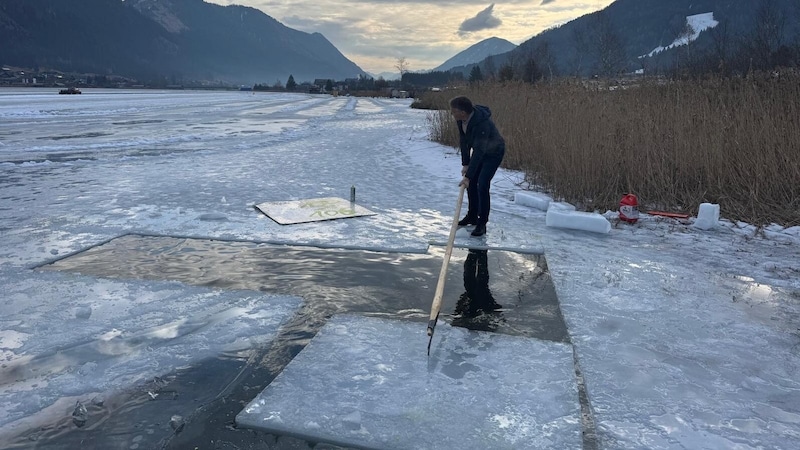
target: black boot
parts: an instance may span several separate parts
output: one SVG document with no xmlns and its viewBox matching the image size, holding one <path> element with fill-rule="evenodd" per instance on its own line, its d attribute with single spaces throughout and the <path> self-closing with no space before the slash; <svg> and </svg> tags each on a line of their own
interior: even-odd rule
<svg viewBox="0 0 800 450">
<path fill-rule="evenodd" d="M 462 219 L 458 222 L 458 226 L 462 227 L 470 225 L 476 225 L 477 223 L 477 219 L 469 216 L 469 214 Z"/>
<path fill-rule="evenodd" d="M 476 237 L 483 236 L 486 232 L 486 225 L 484 224 L 477 224 L 475 228 L 471 233 L 471 236 Z"/>
</svg>

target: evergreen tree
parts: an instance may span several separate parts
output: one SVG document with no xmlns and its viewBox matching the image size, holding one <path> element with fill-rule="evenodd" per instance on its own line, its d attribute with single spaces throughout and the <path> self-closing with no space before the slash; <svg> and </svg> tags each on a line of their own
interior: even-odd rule
<svg viewBox="0 0 800 450">
<path fill-rule="evenodd" d="M 488 56 L 484 61 L 484 75 L 487 80 L 490 80 L 494 79 L 496 70 L 493 56 Z"/>
<path fill-rule="evenodd" d="M 291 91 L 295 91 L 297 86 L 297 84 L 295 80 L 294 79 L 292 74 L 291 73 L 286 83 L 286 90 Z"/>
<path fill-rule="evenodd" d="M 358 90 L 372 90 L 374 86 L 374 79 L 363 74 L 359 74 L 357 83 L 356 88 Z"/>
<path fill-rule="evenodd" d="M 469 77 L 469 81 L 471 84 L 476 83 L 477 83 L 483 80 L 483 76 L 480 67 L 476 64 L 471 70 Z"/>
<path fill-rule="evenodd" d="M 529 56 L 525 62 L 523 66 L 523 71 L 522 78 L 524 82 L 533 83 L 537 81 L 542 78 L 542 73 L 535 61 L 534 58 Z"/>
<path fill-rule="evenodd" d="M 514 72 L 512 64 L 504 64 L 500 69 L 498 73 L 498 77 L 500 82 L 504 82 L 513 80 L 514 76 Z"/>
<path fill-rule="evenodd" d="M 325 85 L 325 88 L 326 92 L 331 92 L 333 89 L 333 83 L 331 79 L 328 79 Z"/>
<path fill-rule="evenodd" d="M 385 80 L 381 75 L 374 83 L 374 89 L 376 90 L 380 90 L 389 87 L 389 84 L 387 80 Z"/>
</svg>

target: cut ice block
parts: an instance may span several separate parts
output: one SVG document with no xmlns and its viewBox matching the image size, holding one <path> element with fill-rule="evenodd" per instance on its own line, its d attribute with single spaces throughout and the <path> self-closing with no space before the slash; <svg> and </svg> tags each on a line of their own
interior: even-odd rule
<svg viewBox="0 0 800 450">
<path fill-rule="evenodd" d="M 720 208 L 718 204 L 702 203 L 699 207 L 698 218 L 694 221 L 693 226 L 700 229 L 707 230 L 711 229 L 717 226 L 719 220 Z"/>
<path fill-rule="evenodd" d="M 514 198 L 514 203 L 525 206 L 528 206 L 545 211 L 547 210 L 549 205 L 552 200 L 550 197 L 544 194 L 532 192 L 516 192 Z"/>
<path fill-rule="evenodd" d="M 586 231 L 598 233 L 609 233 L 611 229 L 611 224 L 605 217 L 597 213 L 581 212 L 577 211 L 563 210 L 556 208 L 551 208 L 547 210 L 546 219 L 546 225 L 550 227 L 562 228 Z"/>
<path fill-rule="evenodd" d="M 235 419 L 239 426 L 319 442 L 349 447 L 391 449 L 507 449 L 540 448 L 578 449 L 582 447 L 580 411 L 571 345 L 453 327 L 440 320 L 433 338 L 430 357 L 427 353 L 426 323 L 342 315 L 333 317 L 262 393 L 257 396 Z"/>
<path fill-rule="evenodd" d="M 574 211 L 576 210 L 575 206 L 569 203 L 565 202 L 551 202 L 549 205 L 548 209 L 557 209 L 561 210 Z"/>
</svg>

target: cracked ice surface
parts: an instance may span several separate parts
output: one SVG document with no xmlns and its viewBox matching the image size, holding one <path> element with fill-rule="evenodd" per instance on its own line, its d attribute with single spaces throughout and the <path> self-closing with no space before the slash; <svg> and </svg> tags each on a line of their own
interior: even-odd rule
<svg viewBox="0 0 800 450">
<path fill-rule="evenodd" d="M 78 345 L 87 338 L 71 320 L 99 313 L 109 281 L 29 271 L 31 267 L 128 233 L 416 251 L 425 251 L 428 241 L 445 242 L 454 208 L 461 165 L 457 153 L 427 140 L 428 112 L 407 108 L 410 101 L 279 94 L 254 95 L 237 92 L 154 92 L 90 91 L 76 97 L 24 90 L 0 90 L 0 278 L 5 293 L 0 303 L 0 351 L 5 359 L 35 358 L 55 351 L 48 334 L 60 335 L 62 345 Z M 514 193 L 524 187 L 520 173 L 501 170 L 494 179 L 490 231 L 480 245 L 526 250 L 543 249 L 585 380 L 601 444 L 607 448 L 793 448 L 800 437 L 800 231 L 772 225 L 756 238 L 750 225 L 722 220 L 719 227 L 705 232 L 668 220 L 644 217 L 635 225 L 615 224 L 608 236 L 546 227 L 544 212 L 513 203 Z M 357 201 L 377 216 L 289 226 L 278 225 L 252 207 L 257 203 L 332 196 L 348 198 L 351 184 L 357 186 Z M 96 335 L 153 328 L 176 320 L 171 302 L 151 302 L 149 314 L 110 319 Z M 132 312 L 140 297 L 163 291 L 160 283 L 138 282 L 131 286 L 116 285 L 120 310 Z M 220 294 L 187 290 L 185 294 L 160 294 L 177 302 L 184 295 L 198 306 L 195 315 L 209 318 L 218 312 L 201 299 Z M 40 398 L 68 395 L 51 379 L 38 386 Z M 17 404 L 0 389 L 0 421 Z M 51 404 L 43 400 L 24 410 L 31 414 Z M 230 302 L 247 304 L 247 294 L 231 294 Z M 84 359 L 68 368 L 91 370 Z M 462 234 L 456 240 L 462 245 L 475 241 Z M 59 321 L 69 308 L 74 319 Z"/>
</svg>

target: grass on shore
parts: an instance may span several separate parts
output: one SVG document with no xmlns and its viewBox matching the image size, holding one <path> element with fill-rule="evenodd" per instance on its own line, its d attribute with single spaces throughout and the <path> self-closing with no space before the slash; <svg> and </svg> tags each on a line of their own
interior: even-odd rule
<svg viewBox="0 0 800 450">
<path fill-rule="evenodd" d="M 528 183 L 585 210 L 616 210 L 623 195 L 630 192 L 638 196 L 641 209 L 681 211 L 695 215 L 701 202 L 719 203 L 723 217 L 760 226 L 775 223 L 785 226 L 800 225 L 800 73 L 771 74 L 737 78 L 718 78 L 688 81 L 636 80 L 635 84 L 624 86 L 568 80 L 532 85 L 524 83 L 484 84 L 443 92 L 427 92 L 412 105 L 434 110 L 428 115 L 432 139 L 446 145 L 457 146 L 458 134 L 449 112 L 448 100 L 457 95 L 466 95 L 475 103 L 490 106 L 496 124 L 506 140 L 507 149 L 503 167 L 525 172 Z"/>
</svg>

